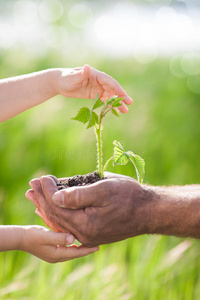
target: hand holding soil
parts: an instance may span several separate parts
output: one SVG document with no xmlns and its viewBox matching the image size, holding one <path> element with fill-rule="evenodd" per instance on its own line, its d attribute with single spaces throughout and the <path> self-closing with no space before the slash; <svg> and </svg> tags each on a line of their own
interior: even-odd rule
<svg viewBox="0 0 200 300">
<path fill-rule="evenodd" d="M 44 221 L 51 227 L 63 232 L 69 232 L 75 236 L 82 244 L 88 247 L 92 247 L 97 245 L 110 243 L 118 241 L 141 234 L 147 233 L 148 208 L 149 204 L 148 190 L 129 177 L 119 176 L 102 180 L 90 185 L 74 187 L 58 191 L 57 182 L 56 178 L 52 176 L 44 176 L 39 179 L 35 179 L 30 182 L 32 189 L 26 193 L 27 198 L 33 201 Z"/>
<path fill-rule="evenodd" d="M 125 104 L 132 104 L 132 99 L 126 93 L 116 80 L 104 73 L 92 68 L 88 64 L 83 67 L 77 68 L 63 68 L 49 69 L 29 74 L 3 79 L 0 80 L 0 123 L 19 114 L 24 111 L 42 103 L 59 94 L 61 94 L 66 97 L 87 98 L 94 99 L 98 93 L 100 104 L 108 98 L 118 95 L 123 98 L 119 105 L 119 109 L 122 113 L 126 113 L 128 109 Z M 0 229 L 0 239 L 2 242 L 0 245 L 0 251 L 21 250 L 28 252 L 44 260 L 51 262 L 64 261 L 92 253 L 99 248 L 88 249 L 83 246 L 77 248 L 71 247 L 66 248 L 64 243 L 68 244 L 66 237 L 70 237 L 73 241 L 73 236 L 61 233 L 64 229 L 51 216 L 51 211 L 53 215 L 50 205 L 46 212 L 40 200 L 34 199 L 35 203 L 38 208 L 37 213 L 42 216 L 47 225 L 58 233 L 33 226 L 2 226 Z M 26 232 L 30 234 L 22 234 Z M 22 238 L 26 235 L 26 239 Z M 57 247 L 59 243 L 60 247 Z M 62 236 L 65 240 L 63 241 Z"/>
<path fill-rule="evenodd" d="M 114 175 L 114 177 L 99 181 L 91 185 L 72 187 L 59 191 L 57 186 L 58 180 L 52 176 L 46 176 L 32 180 L 30 184 L 32 188 L 26 194 L 27 198 L 34 202 L 40 215 L 49 227 L 62 232 L 69 232 L 75 236 L 84 246 L 91 247 L 102 244 L 110 243 L 143 234 L 159 234 L 183 237 L 200 238 L 199 219 L 200 185 L 160 187 L 139 185 L 136 181 L 126 176 Z"/>
</svg>

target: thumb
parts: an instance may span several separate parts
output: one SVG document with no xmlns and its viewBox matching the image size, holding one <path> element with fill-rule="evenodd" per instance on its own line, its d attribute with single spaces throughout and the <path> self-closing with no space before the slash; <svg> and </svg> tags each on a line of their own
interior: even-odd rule
<svg viewBox="0 0 200 300">
<path fill-rule="evenodd" d="M 62 190 L 59 191 L 53 194 L 52 201 L 58 206 L 70 209 L 76 209 L 83 208 L 91 206 L 99 206 L 99 199 L 102 199 L 103 195 L 103 191 L 105 186 L 105 181 L 104 181 L 104 185 L 102 185 L 103 182 L 98 182 L 93 184 L 89 186 L 77 187 L 72 187 Z"/>
<path fill-rule="evenodd" d="M 84 80 L 90 77 L 92 71 L 90 66 L 87 64 L 85 65 L 84 66 L 82 70 L 82 75 L 84 79 Z"/>
<path fill-rule="evenodd" d="M 75 84 L 81 84 L 90 77 L 92 70 L 90 66 L 85 64 L 83 68 L 79 68 L 75 69 L 77 71 L 72 74 L 73 82 Z"/>
<path fill-rule="evenodd" d="M 51 231 L 47 231 L 49 232 L 45 232 L 44 243 L 50 245 L 61 245 L 59 246 L 71 245 L 74 241 L 74 236 L 70 234 L 66 233 L 59 233 Z"/>
</svg>

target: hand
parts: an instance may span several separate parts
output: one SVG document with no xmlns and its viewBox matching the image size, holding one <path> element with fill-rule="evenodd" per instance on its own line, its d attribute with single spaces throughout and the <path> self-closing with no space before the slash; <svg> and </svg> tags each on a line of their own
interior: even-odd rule
<svg viewBox="0 0 200 300">
<path fill-rule="evenodd" d="M 72 244 L 74 240 L 73 236 L 69 234 L 63 233 L 56 233 L 51 231 L 44 227 L 40 226 L 25 226 L 23 232 L 23 236 L 21 244 L 21 249 L 19 250 L 25 251 L 47 262 L 52 263 L 67 261 L 76 258 L 90 254 L 98 250 L 98 247 L 92 248 L 87 248 L 83 246 L 77 247 L 74 245 L 67 247 L 65 246 Z"/>
<path fill-rule="evenodd" d="M 93 68 L 86 64 L 83 68 L 65 69 L 58 69 L 62 71 L 56 74 L 59 74 L 56 83 L 56 89 L 58 93 L 66 97 L 83 98 L 91 99 L 95 99 L 96 95 L 99 94 L 99 96 L 103 101 L 107 98 L 111 98 L 111 97 L 116 95 L 124 98 L 123 103 L 118 109 L 123 113 L 127 113 L 128 109 L 125 104 L 131 105 L 133 101 L 126 93 L 116 80 L 115 80 L 110 76 Z"/>
<path fill-rule="evenodd" d="M 150 202 L 148 191 L 145 187 L 139 185 L 136 181 L 125 176 L 123 177 L 107 179 L 88 186 L 80 187 L 72 187 L 64 190 L 58 191 L 54 178 L 45 176 L 38 179 L 33 180 L 30 184 L 33 189 L 28 191 L 26 196 L 32 200 L 46 218 L 63 230 L 71 233 L 81 242 L 86 246 L 91 247 L 97 245 L 111 243 L 142 234 L 148 233 L 148 218 Z"/>
</svg>

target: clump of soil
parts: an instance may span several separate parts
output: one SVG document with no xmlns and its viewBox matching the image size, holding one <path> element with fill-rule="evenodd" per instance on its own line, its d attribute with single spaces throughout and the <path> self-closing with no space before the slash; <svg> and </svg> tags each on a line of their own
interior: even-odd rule
<svg viewBox="0 0 200 300">
<path fill-rule="evenodd" d="M 97 182 L 97 181 L 105 179 L 105 177 L 101 178 L 98 173 L 98 172 L 94 171 L 96 172 L 85 174 L 87 175 L 77 175 L 73 177 L 71 177 L 64 181 L 59 181 L 57 184 L 58 190 L 61 190 L 69 187 L 76 186 L 82 186 L 91 184 Z"/>
</svg>

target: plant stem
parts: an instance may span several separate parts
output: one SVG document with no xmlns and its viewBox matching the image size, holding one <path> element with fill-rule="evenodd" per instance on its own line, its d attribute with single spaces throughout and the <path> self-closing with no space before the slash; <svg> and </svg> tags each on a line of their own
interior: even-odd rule
<svg viewBox="0 0 200 300">
<path fill-rule="evenodd" d="M 97 141 L 97 158 L 98 166 L 97 164 L 98 172 L 101 178 L 103 177 L 102 170 L 102 149 L 101 132 L 102 128 L 101 127 L 101 123 L 97 124 L 99 125 L 97 129 L 97 127 L 95 124 L 95 130 Z"/>
<path fill-rule="evenodd" d="M 97 166 L 99 175 L 102 179 L 104 171 L 102 171 L 103 167 L 102 147 L 102 121 L 105 115 L 108 111 L 106 111 L 107 107 L 107 105 L 105 105 L 105 106 L 102 110 L 99 117 L 98 126 L 98 128 L 96 124 L 95 125 L 95 130 L 97 141 L 97 158 L 98 166 Z"/>
<path fill-rule="evenodd" d="M 109 158 L 106 162 L 103 168 L 102 174 L 103 173 L 104 175 L 105 170 L 106 170 L 108 165 L 114 158 L 113 156 Z"/>
</svg>

